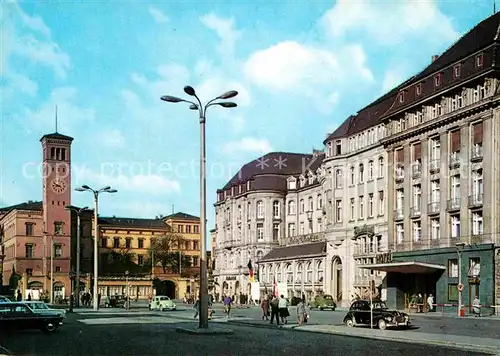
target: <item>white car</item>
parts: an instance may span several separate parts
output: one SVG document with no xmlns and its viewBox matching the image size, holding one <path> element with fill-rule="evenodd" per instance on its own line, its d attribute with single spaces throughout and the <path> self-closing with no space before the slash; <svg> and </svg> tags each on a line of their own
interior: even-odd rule
<svg viewBox="0 0 500 356">
<path fill-rule="evenodd" d="M 152 300 L 150 306 L 149 304 L 149 309 L 152 310 L 159 310 L 163 311 L 167 310 L 171 310 L 175 311 L 176 309 L 176 305 L 169 297 L 165 296 L 155 296 Z"/>
<path fill-rule="evenodd" d="M 63 317 L 66 317 L 66 311 L 63 309 L 57 309 L 51 308 L 45 303 L 41 301 L 23 301 L 23 303 L 27 305 L 32 309 L 34 313 L 42 313 L 48 311 L 53 312 L 59 314 Z"/>
</svg>

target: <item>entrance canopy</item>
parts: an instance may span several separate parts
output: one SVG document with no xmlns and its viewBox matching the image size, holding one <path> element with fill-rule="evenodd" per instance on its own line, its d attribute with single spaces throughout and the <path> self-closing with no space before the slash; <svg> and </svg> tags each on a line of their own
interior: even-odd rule
<svg viewBox="0 0 500 356">
<path fill-rule="evenodd" d="M 388 272 L 397 273 L 415 274 L 428 273 L 433 273 L 439 271 L 446 270 L 446 267 L 441 265 L 424 263 L 420 262 L 411 262 L 393 262 L 389 263 L 373 264 L 359 265 L 358 267 L 372 270 Z"/>
</svg>

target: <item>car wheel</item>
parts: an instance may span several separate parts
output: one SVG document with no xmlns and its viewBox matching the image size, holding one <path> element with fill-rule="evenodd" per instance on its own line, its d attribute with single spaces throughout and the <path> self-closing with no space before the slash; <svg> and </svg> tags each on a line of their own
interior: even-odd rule
<svg viewBox="0 0 500 356">
<path fill-rule="evenodd" d="M 387 327 L 387 325 L 384 319 L 380 319 L 378 322 L 378 326 L 380 330 L 385 330 Z"/>
<path fill-rule="evenodd" d="M 337 309 L 334 307 L 330 310 L 335 311 Z"/>
<path fill-rule="evenodd" d="M 56 331 L 57 329 L 57 325 L 51 322 L 48 322 L 44 325 L 43 330 L 44 332 L 48 333 L 52 333 Z"/>
<path fill-rule="evenodd" d="M 166 308 L 161 308 L 161 311 L 164 311 L 162 312 L 166 311 Z"/>
<path fill-rule="evenodd" d="M 320 307 L 319 310 L 322 311 L 325 309 L 322 307 Z"/>
<path fill-rule="evenodd" d="M 348 327 L 355 327 L 355 325 L 354 318 L 350 318 L 345 320 L 345 325 Z"/>
</svg>

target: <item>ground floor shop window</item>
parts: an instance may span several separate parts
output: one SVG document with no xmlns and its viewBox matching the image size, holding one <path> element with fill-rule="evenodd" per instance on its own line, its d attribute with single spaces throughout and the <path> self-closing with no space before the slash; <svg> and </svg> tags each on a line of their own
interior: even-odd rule
<svg viewBox="0 0 500 356">
<path fill-rule="evenodd" d="M 457 284 L 449 284 L 448 287 L 448 301 L 458 301 L 458 295 Z"/>
</svg>

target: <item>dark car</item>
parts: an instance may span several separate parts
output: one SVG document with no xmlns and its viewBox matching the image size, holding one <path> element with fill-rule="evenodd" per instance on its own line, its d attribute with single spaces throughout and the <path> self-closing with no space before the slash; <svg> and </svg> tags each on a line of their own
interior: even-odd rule
<svg viewBox="0 0 500 356">
<path fill-rule="evenodd" d="M 326 294 L 324 295 L 318 295 L 309 303 L 309 307 L 312 308 L 318 308 L 319 310 L 330 309 L 335 312 L 336 306 L 337 306 L 331 295 Z"/>
<path fill-rule="evenodd" d="M 44 332 L 49 333 L 55 332 L 62 324 L 63 318 L 61 315 L 53 312 L 35 313 L 24 303 L 15 303 L 0 303 L 0 333 L 10 330 L 40 329 Z"/>
<path fill-rule="evenodd" d="M 372 301 L 373 309 L 373 313 L 371 312 L 370 301 L 358 300 L 353 302 L 348 312 L 343 321 L 346 326 L 350 327 L 371 325 L 370 321 L 373 316 L 373 326 L 378 326 L 379 329 L 384 330 L 388 327 L 406 327 L 410 326 L 410 319 L 408 314 L 400 312 L 396 310 L 390 310 L 384 301 Z"/>
<path fill-rule="evenodd" d="M 12 301 L 8 298 L 4 296 L 0 295 L 0 303 L 8 303 Z"/>
</svg>

